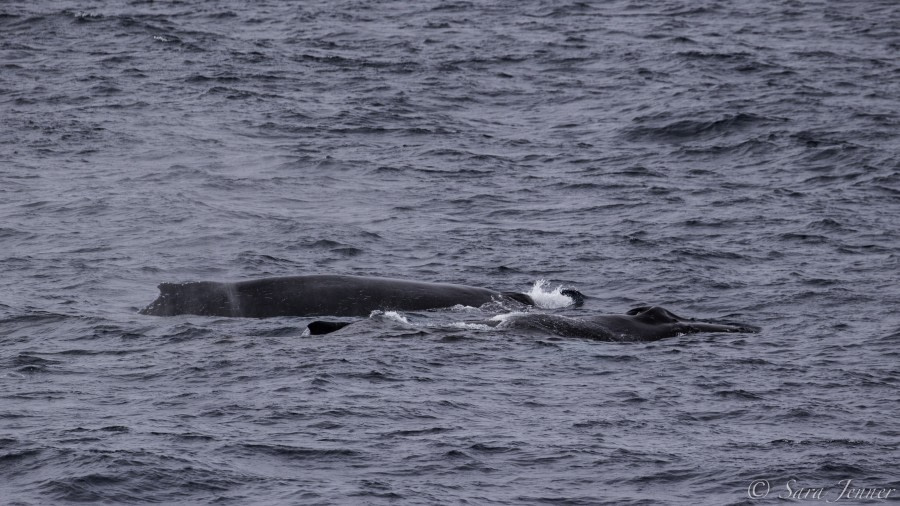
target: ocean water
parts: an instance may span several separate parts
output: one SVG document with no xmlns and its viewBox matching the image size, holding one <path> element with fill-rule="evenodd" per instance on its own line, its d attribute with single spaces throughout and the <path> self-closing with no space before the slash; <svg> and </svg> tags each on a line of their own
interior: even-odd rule
<svg viewBox="0 0 900 506">
<path fill-rule="evenodd" d="M 6 1 L 0 4 L 0 497 L 4 504 L 33 505 L 93 502 L 111 504 L 739 504 L 783 502 L 873 504 L 900 498 L 900 314 L 900 3 L 889 1 L 494 1 Z M 540 309 L 565 314 L 621 313 L 639 305 L 659 305 L 690 317 L 727 317 L 763 327 L 759 334 L 697 334 L 648 343 L 606 343 L 487 328 L 473 323 L 498 314 L 498 308 L 457 308 L 417 313 L 381 314 L 335 335 L 304 337 L 305 318 L 241 319 L 142 316 L 136 312 L 157 297 L 157 283 L 328 273 L 389 276 L 523 291 L 573 287 L 592 297 L 580 309 Z"/>
</svg>

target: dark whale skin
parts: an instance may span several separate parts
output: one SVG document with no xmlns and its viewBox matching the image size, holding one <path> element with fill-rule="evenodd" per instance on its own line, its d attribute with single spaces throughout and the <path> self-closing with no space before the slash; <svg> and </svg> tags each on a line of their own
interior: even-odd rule
<svg viewBox="0 0 900 506">
<path fill-rule="evenodd" d="M 760 331 L 759 327 L 747 324 L 727 321 L 705 320 L 680 317 L 660 306 L 645 306 L 632 309 L 625 314 L 609 314 L 589 316 L 576 318 L 559 315 L 532 313 L 515 315 L 499 323 L 496 327 L 535 331 L 565 337 L 583 338 L 604 341 L 654 341 L 679 335 L 707 332 L 742 333 L 756 333 Z"/>
<path fill-rule="evenodd" d="M 642 342 L 655 341 L 680 335 L 705 332 L 716 333 L 758 333 L 760 328 L 752 325 L 728 321 L 706 320 L 680 317 L 662 307 L 654 306 L 646 306 L 632 309 L 625 314 L 606 314 L 578 317 L 541 313 L 524 313 L 514 314 L 499 320 L 495 319 L 481 323 L 500 329 L 514 329 L 568 338 L 580 338 L 601 341 L 630 342 Z M 313 321 L 307 326 L 311 335 L 320 335 L 335 332 L 356 322 L 343 322 Z"/>
<path fill-rule="evenodd" d="M 144 315 L 167 316 L 186 314 L 209 316 L 261 318 L 288 316 L 368 316 L 375 310 L 415 311 L 451 307 L 459 304 L 478 307 L 492 301 L 510 300 L 533 306 L 533 301 L 528 295 L 511 292 L 499 292 L 487 289 L 463 285 L 414 281 L 390 278 L 332 275 L 308 275 L 259 279 L 231 283 L 210 281 L 177 283 L 163 283 L 158 286 L 160 293 L 155 301 L 139 312 Z"/>
</svg>

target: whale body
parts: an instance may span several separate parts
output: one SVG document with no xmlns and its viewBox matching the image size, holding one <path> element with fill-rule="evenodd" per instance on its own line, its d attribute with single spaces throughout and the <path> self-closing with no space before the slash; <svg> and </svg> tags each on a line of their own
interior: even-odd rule
<svg viewBox="0 0 900 506">
<path fill-rule="evenodd" d="M 494 319 L 481 323 L 500 329 L 516 329 L 569 338 L 582 338 L 602 341 L 633 342 L 654 341 L 679 335 L 704 332 L 747 333 L 755 333 L 760 331 L 759 327 L 746 324 L 727 321 L 707 320 L 680 317 L 662 307 L 654 306 L 645 306 L 632 309 L 625 314 L 607 314 L 579 317 L 540 313 L 523 313 L 506 315 L 498 319 Z M 356 322 L 340 322 L 314 321 L 307 325 L 311 335 L 330 334 Z"/>
<path fill-rule="evenodd" d="M 478 307 L 490 302 L 514 301 L 521 304 L 535 305 L 529 295 L 513 292 L 501 292 L 465 285 L 413 281 L 391 278 L 333 275 L 308 275 L 259 279 L 232 283 L 211 281 L 159 284 L 159 298 L 139 312 L 146 315 L 167 316 L 186 314 L 210 316 L 259 318 L 289 316 L 367 316 L 374 310 L 414 311 L 443 308 L 459 305 Z M 577 304 L 581 295 L 572 289 L 569 294 Z"/>
<path fill-rule="evenodd" d="M 576 318 L 560 315 L 532 313 L 513 315 L 498 322 L 495 327 L 528 330 L 564 337 L 584 338 L 605 341 L 654 341 L 679 335 L 707 332 L 740 333 L 759 333 L 759 327 L 742 323 L 680 317 L 664 308 L 656 306 L 645 306 L 632 309 L 625 314 L 609 314 L 589 316 Z"/>
</svg>

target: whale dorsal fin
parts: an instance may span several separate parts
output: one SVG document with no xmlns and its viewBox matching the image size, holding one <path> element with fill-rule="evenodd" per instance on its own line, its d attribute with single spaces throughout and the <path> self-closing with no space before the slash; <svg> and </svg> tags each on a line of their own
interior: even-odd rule
<svg viewBox="0 0 900 506">
<path fill-rule="evenodd" d="M 642 306 L 630 310 L 626 313 L 629 315 L 635 316 L 637 320 L 647 323 L 659 324 L 660 323 L 673 323 L 685 320 L 659 306 Z"/>
<path fill-rule="evenodd" d="M 322 335 L 331 333 L 351 324 L 353 322 L 339 322 L 317 321 L 313 321 L 307 325 L 311 335 Z"/>
<path fill-rule="evenodd" d="M 167 282 L 159 283 L 157 287 L 161 293 L 169 293 L 174 292 L 176 288 L 180 286 L 180 284 Z"/>
<path fill-rule="evenodd" d="M 576 307 L 581 307 L 584 303 L 586 296 L 577 290 L 573 289 L 563 289 L 560 293 L 563 295 L 567 296 L 573 300 L 573 305 Z"/>
</svg>

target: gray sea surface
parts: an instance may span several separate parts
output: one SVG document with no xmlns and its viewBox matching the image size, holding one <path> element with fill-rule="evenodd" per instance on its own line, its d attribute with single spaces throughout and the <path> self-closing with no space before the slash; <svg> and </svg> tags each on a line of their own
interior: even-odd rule
<svg viewBox="0 0 900 506">
<path fill-rule="evenodd" d="M 83 503 L 124 504 L 772 504 L 792 495 L 802 503 L 877 504 L 900 496 L 900 4 L 892 0 L 434 1 L 5 1 L 0 9 L 0 501 L 14 505 Z M 309 318 L 256 319 L 138 315 L 163 282 L 228 281 L 301 274 L 379 275 L 528 292 L 573 287 L 590 296 L 583 308 L 533 309 L 577 316 L 659 305 L 686 316 L 739 320 L 762 327 L 760 334 L 695 334 L 648 343 L 597 342 L 470 325 L 503 309 L 490 307 L 374 315 L 367 323 L 327 336 L 303 336 Z"/>
</svg>

